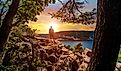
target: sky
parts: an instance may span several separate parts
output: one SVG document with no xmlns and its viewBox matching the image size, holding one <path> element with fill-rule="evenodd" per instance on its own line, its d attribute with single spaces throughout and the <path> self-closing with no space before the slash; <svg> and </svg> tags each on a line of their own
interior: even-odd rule
<svg viewBox="0 0 121 71">
<path fill-rule="evenodd" d="M 72 30 L 76 31 L 77 30 L 92 31 L 95 29 L 95 25 L 97 24 L 87 25 L 78 24 L 68 23 L 63 23 L 59 21 L 59 20 L 55 18 L 51 18 L 51 17 L 52 16 L 47 13 L 52 13 L 57 11 L 62 7 L 61 3 L 57 2 L 55 4 L 51 4 L 47 7 L 45 9 L 40 15 L 37 15 L 38 20 L 36 21 L 38 22 L 34 22 L 30 21 L 28 25 L 33 29 L 37 29 L 36 33 L 41 34 L 48 34 L 48 29 L 49 31 L 50 26 L 52 26 L 55 32 L 64 31 L 68 31 Z M 96 5 L 96 0 L 86 0 L 88 1 L 88 5 L 87 3 L 86 6 L 84 10 L 85 11 L 89 11 L 93 9 L 94 8 L 96 8 L 97 3 Z M 60 0 L 65 3 L 65 2 L 69 0 Z"/>
</svg>

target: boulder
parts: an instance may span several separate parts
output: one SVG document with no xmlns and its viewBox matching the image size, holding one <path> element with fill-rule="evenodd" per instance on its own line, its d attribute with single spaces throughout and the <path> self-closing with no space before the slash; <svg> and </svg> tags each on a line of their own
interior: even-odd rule
<svg viewBox="0 0 121 71">
<path fill-rule="evenodd" d="M 49 65 L 45 68 L 47 68 L 47 71 L 52 71 L 52 66 Z"/>
<path fill-rule="evenodd" d="M 92 53 L 93 52 L 89 51 L 85 54 L 89 57 L 91 57 Z"/>
<path fill-rule="evenodd" d="M 53 53 L 53 49 L 47 49 L 46 51 L 49 55 Z"/>
<path fill-rule="evenodd" d="M 55 55 L 50 55 L 48 59 L 50 59 L 47 61 L 50 61 L 52 63 L 56 63 L 58 59 L 57 58 Z"/>
<path fill-rule="evenodd" d="M 72 63 L 71 71 L 72 70 L 73 71 L 77 71 L 79 67 L 77 62 L 74 60 Z"/>
</svg>

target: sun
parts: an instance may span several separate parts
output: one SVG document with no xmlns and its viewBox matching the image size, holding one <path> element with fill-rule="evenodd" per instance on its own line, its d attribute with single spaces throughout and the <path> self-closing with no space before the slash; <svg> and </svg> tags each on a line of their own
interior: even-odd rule
<svg viewBox="0 0 121 71">
<path fill-rule="evenodd" d="M 56 22 L 52 22 L 48 24 L 48 28 L 50 28 L 51 25 L 54 30 L 54 32 L 58 32 L 58 24 Z"/>
</svg>

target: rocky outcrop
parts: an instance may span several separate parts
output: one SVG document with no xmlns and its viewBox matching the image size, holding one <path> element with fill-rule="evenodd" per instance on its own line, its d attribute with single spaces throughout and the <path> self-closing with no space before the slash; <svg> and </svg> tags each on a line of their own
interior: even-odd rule
<svg viewBox="0 0 121 71">
<path fill-rule="evenodd" d="M 82 49 L 84 50 L 76 50 L 74 51 L 69 49 L 65 47 L 65 45 L 58 41 L 54 40 L 54 41 L 46 39 L 39 39 L 41 42 L 40 41 L 34 49 L 35 49 L 34 53 L 35 51 L 35 56 L 39 56 L 41 60 L 45 65 L 44 64 L 44 68 L 42 67 L 38 67 L 37 70 L 40 71 L 86 71 L 86 69 L 88 65 L 89 61 L 90 63 L 90 58 L 92 53 L 91 49 L 85 48 Z M 117 71 L 120 69 L 121 69 L 121 64 L 119 63 L 117 63 L 116 68 Z"/>
<path fill-rule="evenodd" d="M 116 64 L 116 68 L 115 71 L 121 71 L 121 63 L 117 62 Z"/>
<path fill-rule="evenodd" d="M 42 45 L 40 42 L 39 47 L 36 47 L 36 48 L 38 52 L 37 54 L 39 55 L 42 61 L 46 64 L 45 68 L 38 68 L 38 71 L 43 71 L 41 70 L 50 71 L 80 71 L 86 69 L 86 68 L 88 65 L 90 58 L 91 54 L 91 50 L 87 48 L 83 49 L 83 53 L 82 51 L 73 51 L 67 48 L 60 42 L 55 40 L 56 41 L 52 41 L 50 40 L 46 43 L 45 44 L 47 45 Z"/>
</svg>

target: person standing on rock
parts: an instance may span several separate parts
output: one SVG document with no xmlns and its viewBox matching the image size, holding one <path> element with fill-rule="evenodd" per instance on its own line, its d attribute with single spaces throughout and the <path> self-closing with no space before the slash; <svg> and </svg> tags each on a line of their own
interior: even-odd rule
<svg viewBox="0 0 121 71">
<path fill-rule="evenodd" d="M 49 38 L 53 40 L 54 38 L 54 28 L 53 30 L 52 26 L 50 26 L 49 33 Z"/>
</svg>

